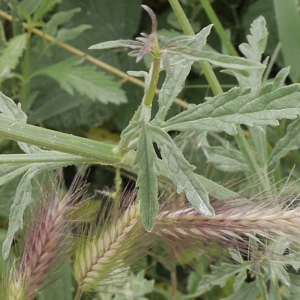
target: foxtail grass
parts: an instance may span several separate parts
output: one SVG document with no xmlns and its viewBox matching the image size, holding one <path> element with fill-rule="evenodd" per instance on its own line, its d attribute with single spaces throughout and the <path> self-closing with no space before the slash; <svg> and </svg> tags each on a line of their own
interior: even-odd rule
<svg viewBox="0 0 300 300">
<path fill-rule="evenodd" d="M 74 207 L 74 202 L 84 194 L 84 188 L 79 186 L 75 183 L 77 191 L 73 193 L 74 187 L 73 185 L 63 198 L 62 193 L 57 186 L 50 187 L 50 191 L 41 190 L 42 199 L 38 202 L 36 210 L 33 210 L 30 214 L 26 232 L 25 232 L 23 245 L 21 245 L 21 251 L 20 258 L 13 265 L 8 276 L 5 280 L 5 300 L 29 300 L 34 299 L 41 289 L 46 280 L 51 276 L 50 272 L 63 259 L 70 255 L 71 244 L 72 240 L 70 234 L 72 226 L 72 222 L 70 222 L 69 215 Z"/>
<path fill-rule="evenodd" d="M 168 206 L 162 209 L 159 215 L 152 234 L 158 235 L 158 236 L 179 248 L 189 247 L 200 244 L 209 251 L 211 245 L 217 248 L 218 245 L 222 247 L 230 248 L 238 245 L 240 249 L 247 248 L 249 239 L 253 239 L 261 243 L 262 239 L 275 241 L 279 237 L 287 238 L 300 243 L 299 237 L 300 223 L 300 206 L 288 205 L 287 201 L 281 201 L 274 200 L 270 201 L 258 202 L 249 200 L 246 204 L 228 205 L 218 205 L 215 208 L 215 216 L 212 218 L 208 218 L 198 213 L 189 205 L 179 208 L 168 209 Z"/>
<path fill-rule="evenodd" d="M 140 239 L 144 232 L 140 218 L 140 211 L 139 204 L 134 204 L 135 193 L 123 196 L 123 201 L 127 202 L 127 209 L 122 209 L 116 202 L 112 207 L 108 207 L 101 213 L 100 220 L 97 225 L 93 224 L 88 228 L 88 234 L 81 237 L 78 242 L 76 249 L 74 265 L 74 274 L 78 285 L 77 292 L 75 299 L 80 299 L 82 292 L 88 292 L 97 290 L 103 282 L 107 282 L 108 277 L 125 268 L 136 254 L 138 250 L 138 244 Z"/>
</svg>

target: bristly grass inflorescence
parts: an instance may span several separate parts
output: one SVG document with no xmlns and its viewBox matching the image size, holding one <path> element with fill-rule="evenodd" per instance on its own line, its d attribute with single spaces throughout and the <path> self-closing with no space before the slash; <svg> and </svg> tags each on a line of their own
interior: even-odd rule
<svg viewBox="0 0 300 300">
<path fill-rule="evenodd" d="M 127 266 L 128 261 L 134 262 L 137 258 L 140 240 L 145 233 L 140 218 L 140 210 L 139 203 L 133 202 L 136 197 L 136 192 L 129 194 L 123 194 L 122 198 L 122 203 L 127 203 L 126 208 L 121 208 L 118 203 L 113 203 L 112 206 L 108 206 L 102 211 L 98 221 L 95 219 L 87 229 L 83 227 L 82 235 L 77 242 L 74 264 L 74 275 L 78 284 L 76 299 L 79 299 L 82 292 L 95 291 L 101 287 L 102 281 L 106 280 L 117 270 Z"/>
<path fill-rule="evenodd" d="M 29 216 L 26 230 L 24 236 L 21 240 L 20 251 L 21 251 L 20 258 L 13 265 L 6 281 L 5 292 L 5 299 L 10 300 L 27 300 L 34 299 L 35 297 L 43 287 L 45 280 L 51 276 L 51 272 L 60 263 L 72 253 L 72 229 L 77 224 L 69 218 L 74 211 L 76 203 L 87 195 L 85 185 L 79 183 L 77 178 L 64 196 L 58 184 L 52 181 L 50 176 L 40 189 L 41 198 L 36 205 L 36 209 L 32 210 Z"/>
</svg>

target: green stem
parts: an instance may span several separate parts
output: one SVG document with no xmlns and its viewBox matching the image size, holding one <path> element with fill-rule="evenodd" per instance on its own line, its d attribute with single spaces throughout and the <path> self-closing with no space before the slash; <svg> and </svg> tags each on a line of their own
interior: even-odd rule
<svg viewBox="0 0 300 300">
<path fill-rule="evenodd" d="M 214 28 L 219 36 L 222 42 L 227 49 L 230 55 L 235 56 L 239 56 L 238 52 L 237 52 L 227 34 L 224 28 L 219 20 L 210 3 L 208 0 L 200 0 L 202 6 L 211 22 L 214 24 Z"/>
<path fill-rule="evenodd" d="M 235 139 L 241 152 L 242 152 L 244 158 L 247 164 L 250 169 L 251 174 L 256 175 L 257 175 L 261 184 L 261 185 L 265 191 L 270 191 L 270 187 L 269 182 L 263 175 L 262 171 L 254 157 L 249 144 L 244 135 L 240 126 L 237 126 L 238 135 L 235 135 Z"/>
<path fill-rule="evenodd" d="M 28 102 L 29 96 L 29 84 L 30 78 L 29 80 L 30 74 L 30 48 L 31 32 L 30 27 L 28 28 L 26 46 L 25 55 L 23 63 L 23 75 L 22 73 L 23 80 L 22 87 L 20 93 L 20 102 L 22 106 L 22 109 L 25 113 L 29 108 L 29 100 Z"/>
<path fill-rule="evenodd" d="M 76 163 L 93 162 L 106 165 L 111 165 L 125 169 L 133 173 L 133 166 L 135 159 L 136 151 L 128 151 L 121 159 L 116 153 L 114 145 L 100 142 L 55 131 L 27 124 L 4 118 L 0 116 L 0 137 L 6 138 L 17 141 L 35 145 L 44 148 L 51 150 L 60 151 L 65 153 L 34 154 L 10 155 L 0 156 L 3 160 L 0 159 L 1 164 L 4 160 L 8 163 L 18 163 L 57 162 L 67 162 Z M 224 199 L 238 196 L 239 195 L 226 188 L 202 176 L 198 176 L 199 180 L 210 194 L 217 199 Z M 172 183 L 165 168 L 161 165 L 161 172 L 159 179 L 166 183 Z M 50 159 L 47 155 L 52 156 Z"/>
<path fill-rule="evenodd" d="M 149 87 L 146 92 L 144 102 L 146 106 L 150 106 L 152 104 L 154 96 L 156 92 L 156 89 L 158 81 L 160 70 L 160 57 L 156 58 L 154 58 L 153 63 L 152 73 L 150 82 Z"/>
<path fill-rule="evenodd" d="M 121 158 L 117 158 L 113 150 L 113 145 L 108 144 L 79 137 L 31 125 L 22 123 L 4 118 L 0 116 L 0 135 L 1 137 L 26 143 L 36 145 L 43 148 L 49 149 L 80 156 L 96 161 L 102 164 L 112 165 L 119 162 Z"/>
<path fill-rule="evenodd" d="M 11 165 L 16 164 L 20 164 L 45 163 L 50 163 L 52 162 L 59 163 L 59 162 L 68 164 L 93 163 L 95 163 L 95 160 L 90 160 L 85 157 L 82 157 L 74 155 L 63 153 L 58 152 L 54 154 L 45 152 L 46 153 L 36 154 L 1 154 L 0 157 L 0 165 L 3 164 L 9 164 Z"/>
</svg>

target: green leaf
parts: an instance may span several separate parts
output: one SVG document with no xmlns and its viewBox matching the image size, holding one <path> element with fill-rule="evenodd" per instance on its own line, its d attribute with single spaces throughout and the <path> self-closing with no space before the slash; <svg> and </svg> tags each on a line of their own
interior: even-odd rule
<svg viewBox="0 0 300 300">
<path fill-rule="evenodd" d="M 8 257 L 13 239 L 15 234 L 18 230 L 23 228 L 23 215 L 26 208 L 31 202 L 33 200 L 31 199 L 32 189 L 31 180 L 38 174 L 47 170 L 51 169 L 55 169 L 60 167 L 65 166 L 65 163 L 50 163 L 46 164 L 33 164 L 24 175 L 21 180 L 17 188 L 15 196 L 14 201 L 11 207 L 9 219 L 9 226 L 6 239 L 3 244 L 2 253 L 3 259 L 6 259 Z"/>
<path fill-rule="evenodd" d="M 8 97 L 6 96 L 1 92 L 0 93 L 0 107 L 1 115 L 2 115 L 6 118 L 19 121 L 23 123 L 26 123 L 27 118 L 26 114 L 22 111 L 20 105 L 16 105 L 14 101 Z"/>
<path fill-rule="evenodd" d="M 236 292 L 234 292 L 231 296 L 224 299 L 222 300 L 257 300 L 259 295 L 259 291 L 256 286 L 256 282 L 252 282 L 248 284 L 244 284 L 241 289 Z"/>
<path fill-rule="evenodd" d="M 25 164 L 12 165 L 6 164 L 1 164 L 0 167 L 0 186 L 1 186 L 18 177 L 26 172 L 26 171 L 31 167 Z"/>
<path fill-rule="evenodd" d="M 290 297 L 287 297 L 287 299 L 292 300 L 297 300 L 299 298 L 300 288 L 300 279 L 298 274 L 294 274 L 290 273 L 289 276 L 291 281 L 290 294 L 291 292 Z"/>
<path fill-rule="evenodd" d="M 167 72 L 167 75 L 160 91 L 158 101 L 159 105 L 159 109 L 155 117 L 152 122 L 154 124 L 158 124 L 164 120 L 170 107 L 174 101 L 174 100 L 183 88 L 185 83 L 186 78 L 190 72 L 193 63 L 182 59 L 182 58 L 177 56 L 173 56 L 170 60 L 171 72 Z M 212 26 L 207 26 L 192 39 L 193 43 L 191 43 L 190 47 L 200 50 L 203 48 L 206 43 L 207 36 L 209 35 Z M 188 39 L 191 40 L 191 37 Z"/>
<path fill-rule="evenodd" d="M 282 300 L 280 289 L 281 287 L 280 288 L 277 281 L 275 281 L 275 282 L 271 280 L 269 285 L 271 286 L 268 286 L 269 294 L 270 299 L 275 300 Z M 289 297 L 288 299 L 290 299 Z"/>
<path fill-rule="evenodd" d="M 0 108 L 2 113 L 0 113 L 2 115 L 6 118 L 18 121 L 24 123 L 26 123 L 27 117 L 25 113 L 21 110 L 21 105 L 16 105 L 13 100 L 6 96 L 0 92 Z M 18 142 L 19 147 L 26 153 L 39 153 L 44 152 L 47 150 L 43 150 L 33 145 L 27 145 L 26 143 Z"/>
<path fill-rule="evenodd" d="M 157 161 L 157 157 L 154 150 L 152 143 L 151 132 L 146 122 L 142 121 L 137 150 L 137 153 L 135 162 L 134 167 L 139 169 L 138 172 L 138 178 L 136 184 L 139 188 L 138 193 L 138 198 L 141 202 L 140 206 L 141 214 L 144 226 L 147 231 L 151 231 L 154 225 L 158 212 L 159 208 L 158 203 L 158 187 L 157 176 L 159 173 L 159 166 Z"/>
<path fill-rule="evenodd" d="M 9 267 L 9 263 L 8 262 L 3 260 L 1 256 L 0 258 L 0 272 L 1 278 L 4 278 L 4 274 L 7 274 L 4 272 L 7 272 L 7 267 Z M 2 247 L 2 245 L 5 239 L 6 235 L 6 230 L 1 228 L 0 229 L 0 247 Z M 0 296 L 2 296 L 1 291 L 0 292 Z"/>
<path fill-rule="evenodd" d="M 5 49 L 2 52 L 0 56 L 0 82 L 4 80 L 17 65 L 22 54 L 26 46 L 26 40 L 27 34 L 20 34 L 11 39 L 7 44 Z"/>
<path fill-rule="evenodd" d="M 281 158 L 285 157 L 288 153 L 289 151 L 296 150 L 300 148 L 300 118 L 298 118 L 294 121 L 289 125 L 288 125 L 286 134 L 277 142 L 274 148 L 271 153 L 269 161 L 269 168 L 272 169 L 276 167 L 276 166 L 279 162 Z"/>
<path fill-rule="evenodd" d="M 216 66 L 232 69 L 243 70 L 251 68 L 256 69 L 264 69 L 265 67 L 264 65 L 257 62 L 251 61 L 244 58 L 239 57 L 235 57 L 212 52 L 201 51 L 193 49 L 182 47 L 178 47 L 174 48 L 170 48 L 166 50 L 169 54 L 174 55 L 180 55 L 186 59 L 192 61 L 206 61 Z"/>
<path fill-rule="evenodd" d="M 212 163 L 218 169 L 225 172 L 237 172 L 242 171 L 244 172 L 249 170 L 247 165 L 241 152 L 233 147 L 231 146 L 229 142 L 224 141 L 223 146 L 212 146 L 214 147 L 206 146 L 202 147 L 203 150 L 207 158 L 207 163 Z"/>
<path fill-rule="evenodd" d="M 42 290 L 37 299 L 40 300 L 51 300 L 55 299 L 72 300 L 74 299 L 73 294 L 73 289 L 74 289 L 72 280 L 73 276 L 72 269 L 72 264 L 71 259 L 66 259 L 63 263 L 55 273 L 54 278 L 55 282 L 53 282 L 53 278 L 51 276 L 46 282 L 46 289 Z"/>
<path fill-rule="evenodd" d="M 73 66 L 78 62 L 78 58 L 71 58 L 34 73 L 37 75 L 45 75 L 57 81 L 63 89 L 67 91 L 70 95 L 74 95 L 75 91 L 76 91 L 82 95 L 86 95 L 93 100 L 97 100 L 104 104 L 111 103 L 118 104 L 126 102 L 126 96 L 117 83 L 113 81 L 112 77 L 108 76 L 101 72 L 96 71 L 95 68 L 88 66 Z"/>
<path fill-rule="evenodd" d="M 58 8 L 59 11 L 72 9 L 78 7 L 79 7 L 83 10 L 77 14 L 70 25 L 74 26 L 84 24 L 88 24 L 93 26 L 93 30 L 90 34 L 82 35 L 80 39 L 72 40 L 72 45 L 84 51 L 96 42 L 100 43 L 108 40 L 129 39 L 136 35 L 138 29 L 141 12 L 141 6 L 142 2 L 141 0 L 119 1 L 115 1 L 112 6 L 111 0 L 84 0 L 86 1 L 78 0 L 64 0 Z"/>
<path fill-rule="evenodd" d="M 286 286 L 290 286 L 290 280 L 289 275 L 284 266 L 282 266 L 277 264 L 274 264 L 270 265 L 272 270 L 271 272 L 272 276 L 272 280 L 273 282 L 278 280 L 282 281 L 280 282 Z"/>
<path fill-rule="evenodd" d="M 250 30 L 251 34 L 247 36 L 248 43 L 242 43 L 239 47 L 240 50 L 245 56 L 248 59 L 259 63 L 266 46 L 267 42 L 268 32 L 266 26 L 266 22 L 264 17 L 260 16 L 252 22 Z M 245 70 L 225 70 L 224 72 L 231 75 L 235 76 L 239 82 L 239 86 L 244 89 L 249 88 L 256 89 L 260 87 L 263 73 L 265 69 L 254 69 L 248 68 Z"/>
<path fill-rule="evenodd" d="M 272 91 L 272 83 L 262 87 L 253 93 L 248 90 L 243 92 L 238 88 L 234 88 L 223 94 L 209 99 L 205 102 L 187 110 L 173 117 L 161 125 L 166 131 L 175 130 L 183 131 L 184 130 L 205 130 L 219 132 L 225 131 L 229 134 L 233 135 L 237 133 L 235 125 L 240 124 L 244 124 L 249 126 L 258 125 L 270 125 L 275 126 L 279 124 L 277 120 L 285 118 L 292 119 L 296 118 L 300 113 L 299 101 L 300 97 L 299 91 L 300 87 L 298 84 L 288 86 Z"/>
<path fill-rule="evenodd" d="M 123 286 L 114 298 L 114 300 L 123 300 L 124 298 L 128 300 L 146 300 L 149 298 L 143 297 L 144 295 L 152 292 L 154 288 L 154 280 L 148 280 L 144 278 L 144 269 L 137 274 L 135 275 L 131 274 L 124 286 Z"/>
<path fill-rule="evenodd" d="M 190 165 L 181 152 L 176 146 L 170 136 L 165 132 L 159 128 L 152 126 L 151 129 L 153 138 L 157 143 L 161 151 L 162 158 L 165 163 L 167 168 L 168 174 L 171 179 L 177 187 L 177 193 L 184 191 L 188 200 L 191 204 L 196 210 L 198 212 L 206 216 L 211 217 L 214 215 L 214 211 L 210 205 L 207 192 L 198 179 L 196 175 L 193 171 L 195 168 L 194 166 Z"/>
<path fill-rule="evenodd" d="M 176 146 L 183 152 L 185 148 L 193 136 L 195 136 L 196 132 L 194 131 L 191 131 L 187 132 L 180 132 L 173 140 Z"/>
<path fill-rule="evenodd" d="M 81 8 L 77 7 L 79 8 L 75 8 L 68 11 L 63 11 L 55 13 L 45 26 L 44 31 L 45 33 L 55 37 L 57 33 L 58 27 L 68 21 L 77 13 L 81 11 Z"/>
<path fill-rule="evenodd" d="M 109 41 L 96 44 L 89 47 L 90 50 L 100 50 L 117 48 L 121 48 L 123 47 L 133 49 L 139 49 L 145 45 L 141 42 L 132 40 L 116 40 L 114 41 Z"/>
<path fill-rule="evenodd" d="M 104 284 L 102 283 L 103 287 L 100 288 L 101 292 L 99 292 L 99 296 L 103 299 L 111 300 L 109 299 L 120 300 L 124 299 L 129 300 L 147 300 L 147 298 L 143 297 L 144 295 L 152 292 L 154 287 L 154 280 L 148 280 L 144 278 L 144 271 L 141 271 L 137 274 L 131 274 L 127 271 L 125 274 L 125 270 L 117 270 L 116 274 L 110 274 L 111 279 Z"/>
<path fill-rule="evenodd" d="M 250 30 L 250 35 L 247 35 L 247 37 L 248 43 L 242 43 L 239 47 L 240 50 L 244 55 L 247 59 L 257 62 L 261 62 L 261 57 L 267 45 L 268 31 L 266 27 L 266 22 L 264 16 L 260 16 L 252 22 Z"/>
<path fill-rule="evenodd" d="M 37 22 L 41 20 L 43 20 L 42 19 L 46 13 L 50 12 L 57 4 L 62 2 L 62 0 L 45 0 L 41 2 L 40 3 L 38 6 L 34 11 L 33 22 Z"/>
<path fill-rule="evenodd" d="M 45 0 L 23 0 L 18 4 L 18 8 L 23 10 L 31 14 L 39 7 L 41 3 L 45 2 Z"/>
<path fill-rule="evenodd" d="M 257 161 L 262 168 L 266 167 L 268 163 L 268 154 L 266 145 L 267 145 L 266 127 L 264 126 L 254 126 L 249 128 L 250 135 L 251 139 L 252 140 L 256 151 Z"/>
<path fill-rule="evenodd" d="M 203 276 L 203 280 L 200 283 L 198 287 L 197 296 L 198 296 L 208 291 L 214 286 L 219 285 L 217 286 L 223 287 L 230 278 L 236 274 L 245 270 L 247 270 L 247 267 L 253 262 L 248 262 L 247 264 L 240 266 L 242 265 L 234 265 L 227 263 L 223 263 L 222 262 L 220 266 L 211 266 L 212 270 L 212 271 L 211 275 L 207 275 Z"/>
<path fill-rule="evenodd" d="M 92 28 L 92 26 L 83 24 L 76 27 L 69 29 L 67 29 L 63 28 L 59 30 L 55 38 L 55 41 L 58 42 L 64 42 L 72 40 L 76 38 L 85 31 Z"/>
<path fill-rule="evenodd" d="M 233 284 L 234 291 L 235 293 L 239 291 L 240 292 L 241 292 L 241 288 L 247 277 L 247 271 L 246 269 L 242 269 L 237 275 L 234 280 L 234 286 Z"/>
<path fill-rule="evenodd" d="M 269 300 L 268 293 L 265 280 L 264 280 L 263 276 L 256 276 L 256 281 L 255 279 L 256 285 L 257 287 L 260 292 L 260 294 L 263 300 Z"/>
<path fill-rule="evenodd" d="M 273 82 L 273 90 L 280 88 L 285 85 L 285 82 L 290 71 L 290 67 L 286 67 L 282 69 L 277 73 L 277 74 Z"/>
</svg>

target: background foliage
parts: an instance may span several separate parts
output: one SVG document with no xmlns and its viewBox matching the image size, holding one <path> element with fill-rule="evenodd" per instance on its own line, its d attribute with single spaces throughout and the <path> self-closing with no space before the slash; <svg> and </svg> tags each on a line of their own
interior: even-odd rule
<svg viewBox="0 0 300 300">
<path fill-rule="evenodd" d="M 56 0 L 1 0 L 0 10 L 17 17 L 13 23 L 3 17 L 0 24 L 0 88 L 4 95 L 21 104 L 24 115 L 3 97 L 8 112 L 13 111 L 11 119 L 26 122 L 30 124 L 99 141 L 116 144 L 140 104 L 144 92 L 141 82 L 136 84 L 123 73 L 118 75 L 115 71 L 104 70 L 89 61 L 85 55 L 89 55 L 120 71 L 147 71 L 151 63 L 148 55 L 138 63 L 127 55 L 128 49 L 119 48 L 111 50 L 87 51 L 91 45 L 112 40 L 133 39 L 141 32 L 151 33 L 151 23 L 148 15 L 140 8 L 143 3 L 152 8 L 158 17 L 158 33 L 163 41 L 182 34 L 182 29 L 168 1 L 162 1 Z M 235 131 L 235 124 L 240 124 L 237 119 L 230 127 L 227 121 L 213 124 L 215 128 L 207 135 L 202 132 L 178 133 L 184 129 L 191 129 L 184 118 L 198 120 L 202 115 L 196 113 L 195 105 L 204 104 L 204 98 L 215 96 L 198 64 L 194 64 L 178 97 L 188 102 L 190 110 L 178 116 L 186 107 L 186 103 L 180 102 L 171 106 L 164 125 L 188 161 L 195 166 L 195 172 L 223 185 L 232 185 L 231 190 L 246 195 L 257 193 L 266 194 L 285 187 L 286 178 L 290 175 L 290 181 L 295 182 L 299 179 L 299 118 L 294 121 L 288 120 L 299 115 L 299 86 L 290 84 L 299 82 L 298 60 L 300 43 L 296 39 L 300 25 L 297 11 L 298 1 L 286 1 L 284 9 L 280 0 L 228 0 L 212 2 L 212 6 L 227 33 L 235 50 L 230 49 L 217 33 L 216 25 L 209 36 L 204 50 L 226 54 L 244 56 L 252 61 L 268 63 L 265 73 L 248 72 L 249 78 L 235 68 L 221 72 L 217 66 L 213 68 L 224 92 L 239 84 L 240 89 L 214 98 L 211 103 L 227 103 L 236 107 L 242 100 L 253 105 L 245 114 L 255 114 L 256 100 L 262 95 L 266 109 L 270 109 L 270 115 L 262 114 L 254 127 L 243 126 L 241 130 L 248 140 L 262 175 L 258 180 L 242 155 L 239 142 L 229 135 Z M 288 267 L 289 275 L 284 267 L 291 265 L 298 267 L 295 258 L 289 258 L 283 263 L 265 260 L 264 279 L 250 277 L 248 270 L 253 262 L 232 251 L 227 263 L 217 255 L 210 258 L 193 253 L 181 257 L 177 265 L 178 287 L 177 299 L 257 299 L 296 299 L 300 283 L 295 271 Z M 19 198 L 24 210 L 27 204 L 21 201 L 30 187 L 34 194 L 35 186 L 30 180 L 50 167 L 45 162 L 33 166 L 26 161 L 22 164 L 9 164 L 3 157 L 0 181 L 1 185 L 0 214 L 1 220 L 0 243 L 5 241 L 11 204 Z M 171 281 L 169 277 L 170 269 L 159 261 L 148 257 L 148 262 L 141 263 L 146 270 L 130 276 L 125 285 L 132 295 L 129 299 L 154 299 L 170 299 Z M 161 155 L 166 158 L 169 153 L 177 157 L 168 135 L 144 125 L 141 130 L 141 136 L 147 138 L 138 140 L 138 158 L 134 165 L 141 168 L 143 162 L 154 155 L 145 152 L 154 142 L 161 145 Z M 180 0 L 182 7 L 196 33 L 213 22 L 205 7 L 205 1 L 193 0 Z M 72 284 L 70 264 L 66 263 L 61 270 L 65 276 L 40 295 L 38 299 L 72 299 Z M 94 157 L 90 164 L 91 190 L 101 190 L 106 186 L 113 186 L 116 169 L 106 166 L 96 165 Z M 2 138 L 0 144 L 1 154 L 24 153 L 43 156 L 44 150 Z M 51 43 L 35 34 L 34 27 L 55 38 Z M 135 179 L 136 175 L 132 167 L 131 172 L 123 171 L 123 180 Z M 72 179 L 74 168 L 64 170 L 66 184 Z M 248 44 L 238 48 L 245 41 L 252 23 L 256 18 L 258 22 L 253 26 Z M 260 16 L 265 17 L 268 34 L 268 43 L 263 45 L 267 34 Z M 50 168 L 54 169 L 67 165 L 58 160 Z M 0 272 L 4 272 L 7 262 L 0 259 Z M 153 116 L 160 108 L 155 100 L 153 106 Z M 29 35 L 22 27 L 22 22 L 27 22 Z M 102 293 L 99 299 L 110 299 L 107 293 Z M 275 124 L 277 119 L 283 119 L 277 127 L 266 126 Z M 166 77 L 162 74 L 158 87 L 160 88 Z M 153 172 L 151 181 L 155 181 L 158 167 Z M 269 104 L 273 97 L 278 100 L 273 107 Z M 74 47 L 69 51 L 58 42 Z M 248 124 L 245 120 L 241 124 L 251 125 L 252 120 L 249 116 Z M 276 249 L 278 254 L 283 254 L 285 249 Z M 277 116 L 275 111 L 280 106 L 281 112 Z M 180 180 L 177 189 L 184 189 Z M 267 176 L 275 168 L 271 179 Z M 193 270 L 185 269 L 191 263 Z M 214 108 L 212 112 L 223 115 Z M 47 152 L 48 157 L 57 154 Z M 178 167 L 188 169 L 186 164 Z M 235 99 L 237 93 L 242 98 Z M 283 193 L 291 193 L 287 188 Z M 4 104 L 0 111 L 5 112 Z M 74 162 L 68 157 L 70 165 Z M 119 289 L 112 294 L 118 295 Z"/>
</svg>

